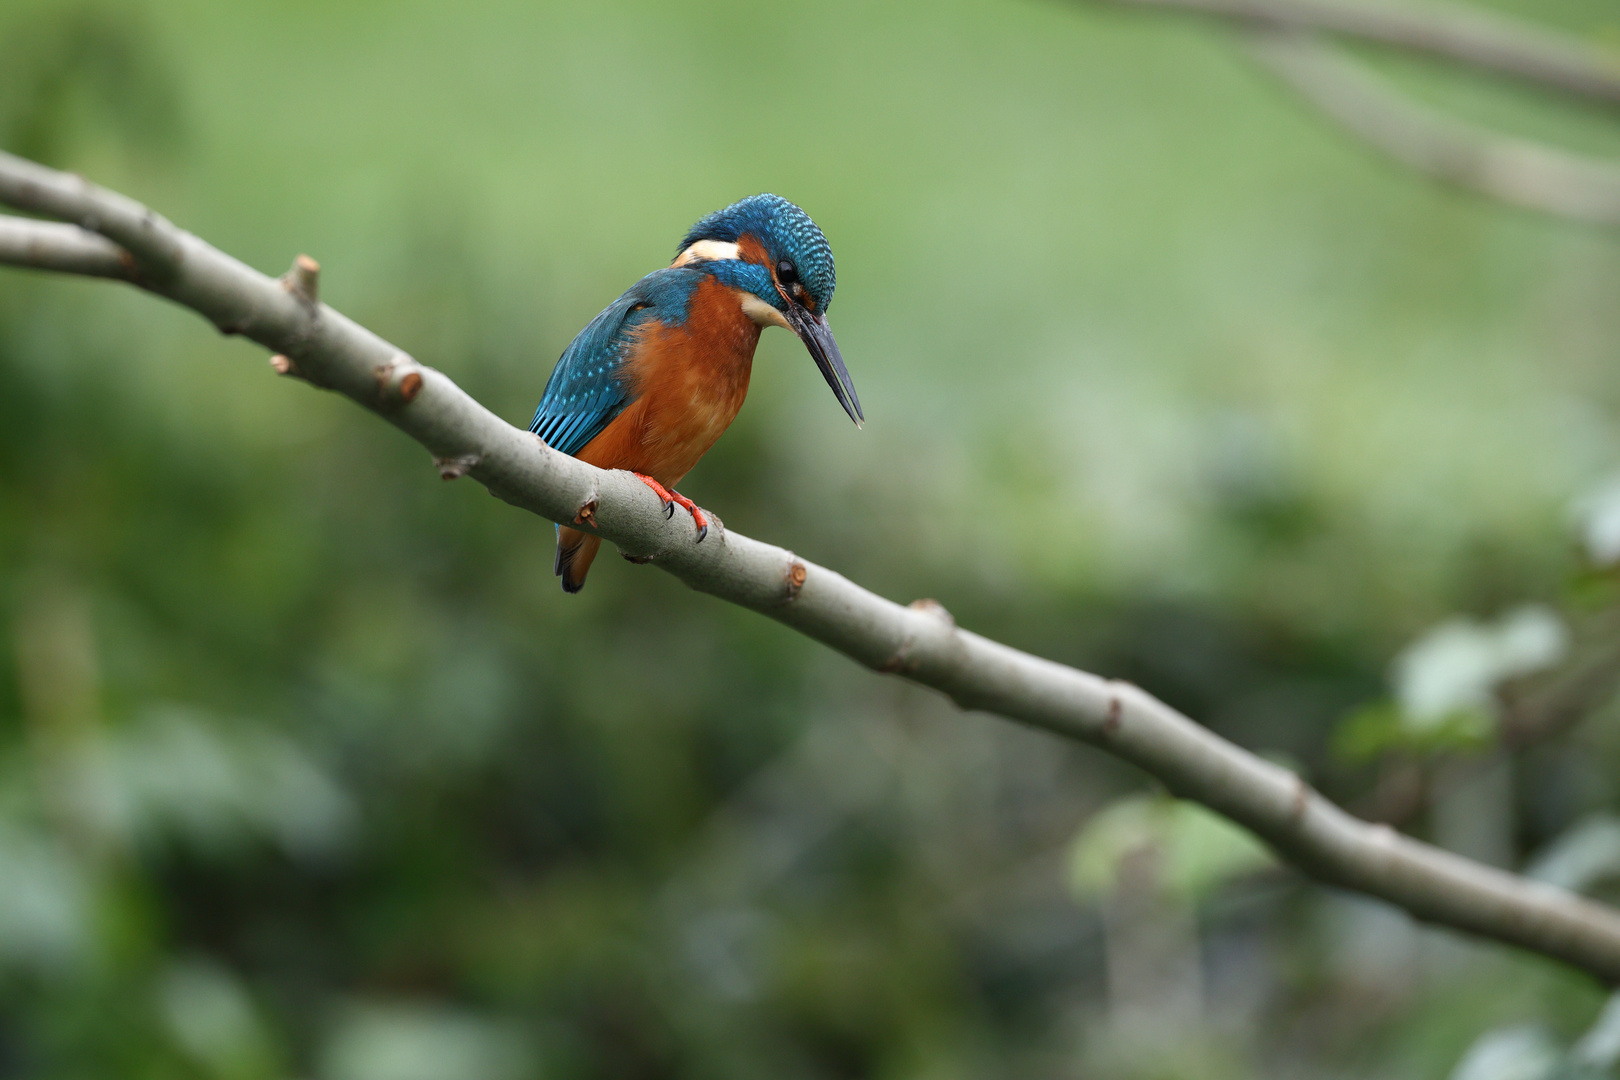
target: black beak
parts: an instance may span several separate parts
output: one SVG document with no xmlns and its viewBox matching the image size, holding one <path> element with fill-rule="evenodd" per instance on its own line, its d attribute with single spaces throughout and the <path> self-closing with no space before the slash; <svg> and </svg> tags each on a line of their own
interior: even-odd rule
<svg viewBox="0 0 1620 1080">
<path fill-rule="evenodd" d="M 835 340 L 824 316 L 812 313 L 798 304 L 789 302 L 786 313 L 789 323 L 804 343 L 818 367 L 840 403 L 858 428 L 863 426 L 864 416 L 854 387 Z"/>
</svg>

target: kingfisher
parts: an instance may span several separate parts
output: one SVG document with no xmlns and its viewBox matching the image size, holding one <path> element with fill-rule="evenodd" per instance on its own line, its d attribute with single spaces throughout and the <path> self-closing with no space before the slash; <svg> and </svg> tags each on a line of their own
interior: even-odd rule
<svg viewBox="0 0 1620 1080">
<path fill-rule="evenodd" d="M 845 411 L 860 428 L 865 415 L 825 316 L 835 289 L 834 261 L 824 233 L 800 207 L 774 194 L 759 194 L 707 215 L 686 232 L 671 265 L 648 274 L 594 318 L 563 352 L 548 381 L 529 429 L 550 446 L 600 468 L 630 471 L 662 498 L 667 518 L 679 505 L 690 514 L 700 543 L 708 533 L 708 519 L 700 508 L 674 489 L 733 421 L 746 397 L 754 354 L 762 329 L 772 325 L 790 330 L 800 338 Z M 566 593 L 579 592 L 600 546 L 600 538 L 559 524 L 554 569 Z"/>
</svg>

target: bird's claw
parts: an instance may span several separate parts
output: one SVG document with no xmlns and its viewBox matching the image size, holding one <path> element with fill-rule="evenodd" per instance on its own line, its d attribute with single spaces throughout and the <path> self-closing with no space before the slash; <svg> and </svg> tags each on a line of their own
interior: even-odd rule
<svg viewBox="0 0 1620 1080">
<path fill-rule="evenodd" d="M 680 503 L 687 508 L 692 516 L 694 524 L 697 528 L 696 543 L 701 543 L 706 537 L 708 530 L 708 522 L 707 517 L 701 509 L 692 501 L 672 492 Z"/>
<path fill-rule="evenodd" d="M 675 508 L 678 505 L 688 510 L 698 530 L 696 542 L 701 543 L 706 537 L 708 530 L 707 516 L 693 501 L 670 489 L 664 487 L 659 481 L 645 474 L 632 473 L 653 490 L 663 502 L 666 520 L 672 519 Z"/>
</svg>

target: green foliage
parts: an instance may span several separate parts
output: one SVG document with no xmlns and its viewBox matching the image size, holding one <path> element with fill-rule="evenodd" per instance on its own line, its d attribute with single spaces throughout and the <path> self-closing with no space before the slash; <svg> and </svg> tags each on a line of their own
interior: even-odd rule
<svg viewBox="0 0 1620 1080">
<path fill-rule="evenodd" d="M 1070 855 L 1069 882 L 1079 897 L 1090 899 L 1115 889 L 1123 863 L 1134 856 L 1146 856 L 1154 861 L 1153 875 L 1158 887 L 1191 901 L 1205 898 L 1232 879 L 1273 863 L 1273 855 L 1253 835 L 1197 804 L 1160 796 L 1129 796 L 1094 814 L 1076 837 Z"/>
<path fill-rule="evenodd" d="M 69 160 L 75 140 L 101 133 L 120 139 L 130 153 L 175 152 L 181 143 L 184 124 L 178 86 L 149 25 L 136 14 L 113 5 L 85 4 L 50 8 L 20 5 L 0 16 L 0 31 L 7 41 L 8 62 L 0 68 L 0 141 L 8 150 L 52 165 Z"/>
<path fill-rule="evenodd" d="M 1495 742 L 1496 726 L 1494 718 L 1482 708 L 1457 709 L 1420 725 L 1414 725 L 1393 701 L 1376 701 L 1353 711 L 1345 717 L 1334 733 L 1333 750 L 1338 757 L 1352 764 L 1363 764 L 1395 752 L 1428 755 L 1444 752 L 1468 752 L 1486 749 Z"/>
<path fill-rule="evenodd" d="M 1503 1028 L 1484 1033 L 1470 1048 L 1452 1075 L 1452 1080 L 1609 1080 L 1620 1075 L 1620 998 L 1611 998 L 1592 1026 L 1569 1048 L 1560 1046 L 1554 1036 L 1542 1027 L 1532 1025 Z"/>
</svg>

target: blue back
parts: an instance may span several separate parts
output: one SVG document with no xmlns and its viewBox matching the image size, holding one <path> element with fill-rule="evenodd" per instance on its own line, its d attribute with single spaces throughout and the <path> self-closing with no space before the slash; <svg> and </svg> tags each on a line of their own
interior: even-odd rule
<svg viewBox="0 0 1620 1080">
<path fill-rule="evenodd" d="M 683 325 L 688 317 L 691 295 L 706 272 L 692 267 L 658 269 L 640 280 L 590 322 L 562 354 L 548 382 L 529 429 L 564 454 L 576 455 L 634 400 L 627 363 L 635 329 L 652 320 L 668 325 Z"/>
</svg>

